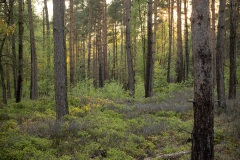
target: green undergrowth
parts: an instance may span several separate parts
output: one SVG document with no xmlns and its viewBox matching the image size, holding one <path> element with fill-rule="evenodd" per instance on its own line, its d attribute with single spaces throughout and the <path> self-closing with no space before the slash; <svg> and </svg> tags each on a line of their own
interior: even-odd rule
<svg viewBox="0 0 240 160">
<path fill-rule="evenodd" d="M 69 95 L 69 115 L 65 116 L 60 123 L 56 124 L 55 115 L 54 98 L 44 97 L 36 101 L 24 100 L 20 103 L 11 102 L 0 110 L 0 157 L 4 160 L 24 160 L 28 159 L 45 160 L 52 160 L 56 159 L 65 160 L 70 160 L 74 159 L 78 160 L 95 159 L 118 160 L 127 160 L 142 159 L 146 157 L 156 157 L 162 154 L 174 153 L 182 151 L 189 151 L 191 148 L 191 133 L 193 121 L 192 105 L 186 101 L 192 96 L 192 91 L 183 87 L 182 92 L 178 87 L 174 93 L 170 85 L 165 93 L 161 101 L 149 100 L 143 100 L 139 98 L 132 100 L 123 89 L 117 88 L 117 84 L 113 84 L 95 92 L 86 93 L 75 90 Z M 233 102 L 231 111 L 230 108 L 226 115 L 219 115 L 216 117 L 215 140 L 218 150 L 215 157 L 226 157 L 231 154 L 234 158 L 239 156 L 236 146 L 240 144 L 236 135 L 240 133 L 237 121 L 230 118 L 227 115 L 233 112 L 234 108 L 240 102 Z M 114 92 L 113 87 L 122 92 L 109 95 Z M 186 155 L 181 159 L 189 159 L 191 155 Z"/>
</svg>

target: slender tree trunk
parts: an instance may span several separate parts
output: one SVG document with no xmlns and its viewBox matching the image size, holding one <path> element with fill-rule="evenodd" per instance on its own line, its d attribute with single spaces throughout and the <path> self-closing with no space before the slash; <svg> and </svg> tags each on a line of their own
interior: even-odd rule
<svg viewBox="0 0 240 160">
<path fill-rule="evenodd" d="M 146 49 L 145 45 L 146 47 L 145 42 L 145 27 L 142 15 L 141 10 L 140 0 L 138 0 L 138 9 L 140 22 L 141 34 L 142 49 L 143 57 L 143 74 L 144 72 L 143 76 L 145 80 L 146 74 Z"/>
<path fill-rule="evenodd" d="M 172 37 L 173 29 L 173 12 L 174 0 L 168 0 L 169 5 L 168 7 L 169 23 L 169 45 L 168 62 L 167 77 L 167 82 L 169 83 L 171 82 L 170 77 L 171 69 L 171 65 L 172 49 L 172 42 L 173 38 L 172 40 L 173 35 Z"/>
<path fill-rule="evenodd" d="M 216 35 L 215 31 L 216 33 L 215 28 L 215 0 L 212 0 L 211 8 L 212 16 L 212 20 L 211 24 L 212 22 L 211 33 L 211 46 L 212 58 L 213 70 L 212 68 L 213 74 L 213 88 L 215 88 L 216 80 Z"/>
<path fill-rule="evenodd" d="M 125 0 L 126 19 L 126 47 L 127 57 L 128 73 L 128 87 L 130 92 L 130 96 L 134 97 L 135 91 L 134 72 L 133 67 L 132 57 L 131 48 L 131 37 L 130 32 L 131 34 L 130 29 L 130 16 L 131 4 L 131 0 Z"/>
<path fill-rule="evenodd" d="M 74 59 L 73 44 L 74 35 L 73 34 L 74 32 L 73 27 L 74 25 L 73 22 L 74 24 L 73 20 L 74 22 L 73 17 L 73 0 L 70 0 L 69 6 L 70 12 L 70 20 L 69 22 L 70 26 L 69 39 L 69 43 L 70 59 L 70 84 L 71 88 L 74 87 L 75 70 L 74 63 Z"/>
<path fill-rule="evenodd" d="M 18 75 L 17 84 L 16 101 L 17 103 L 21 101 L 22 95 L 22 91 L 23 75 L 23 29 L 24 31 L 23 22 L 23 0 L 18 0 L 19 6 L 19 16 L 18 20 L 19 26 L 19 33 L 18 31 L 19 37 L 18 36 L 19 44 L 19 48 L 18 53 L 19 51 L 18 58 Z"/>
<path fill-rule="evenodd" d="M 146 69 L 145 86 L 145 97 L 152 97 L 153 93 L 153 74 L 154 69 L 153 54 L 153 45 L 152 28 L 152 0 L 148 0 L 148 16 L 147 27 L 148 45 L 148 51 L 146 65 Z"/>
<path fill-rule="evenodd" d="M 214 158 L 214 111 L 213 101 L 212 80 L 212 59 L 210 45 L 210 25 L 209 4 L 209 0 L 192 0 L 192 41 L 194 60 L 194 100 L 193 104 L 194 114 L 194 124 L 192 136 L 193 139 L 192 144 L 192 151 L 191 160 L 213 160 Z"/>
<path fill-rule="evenodd" d="M 7 96 L 5 81 L 5 77 L 4 73 L 2 60 L 3 56 L 2 55 L 4 44 L 6 40 L 6 36 L 5 34 L 3 39 L 1 39 L 0 52 L 0 75 L 1 79 L 2 93 L 2 102 L 5 104 L 7 104 L 7 98 L 6 94 Z"/>
<path fill-rule="evenodd" d="M 189 53 L 188 38 L 188 18 L 187 13 L 188 15 L 188 9 L 187 5 L 188 1 L 186 0 L 184 0 L 184 5 L 185 21 L 185 54 L 186 58 L 185 56 L 186 66 L 185 64 L 186 68 L 186 79 L 190 78 L 189 77 L 189 66 L 190 68 L 189 61 Z"/>
<path fill-rule="evenodd" d="M 57 120 L 61 120 L 61 118 L 69 113 L 68 109 L 67 90 L 67 77 L 66 56 L 65 44 L 64 27 L 64 1 L 60 0 L 53 0 L 53 24 L 54 44 L 54 71 L 55 91 L 56 110 L 56 114 Z"/>
<path fill-rule="evenodd" d="M 11 99 L 12 95 L 11 97 L 11 86 L 10 71 L 10 66 L 8 62 L 6 65 L 6 85 L 7 95 L 7 99 Z M 6 56 L 7 56 L 11 57 L 10 56 L 9 44 L 10 40 L 8 37 L 6 45 Z"/>
<path fill-rule="evenodd" d="M 236 99 L 236 83 L 237 79 L 236 72 L 237 65 L 236 65 L 237 43 L 237 4 L 236 0 L 230 0 L 230 62 L 229 87 L 229 99 Z"/>
<path fill-rule="evenodd" d="M 177 82 L 182 82 L 183 80 L 183 61 L 182 44 L 182 31 L 181 14 L 181 0 L 177 0 L 177 66 L 176 70 L 177 76 Z"/>
<path fill-rule="evenodd" d="M 45 35 L 46 35 L 45 30 L 46 30 L 45 27 L 45 11 L 43 6 L 43 10 L 42 13 L 43 11 L 42 18 L 43 16 L 42 25 L 42 31 L 43 41 L 42 45 L 43 51 L 44 54 L 45 52 L 46 47 L 44 46 L 46 46 L 45 42 L 46 44 L 45 40 L 46 42 L 45 38 L 46 40 Z"/>
<path fill-rule="evenodd" d="M 86 73 L 85 71 L 86 71 L 85 59 L 86 55 L 86 51 L 85 40 L 83 40 L 82 45 L 83 49 L 82 47 L 83 51 L 82 49 L 82 63 L 81 61 L 82 67 L 82 79 L 85 80 L 86 76 L 85 77 Z"/>
<path fill-rule="evenodd" d="M 11 38 L 11 43 L 12 49 L 11 47 L 12 53 L 12 64 L 13 78 L 14 84 L 13 82 L 14 86 L 14 96 L 16 99 L 17 83 L 17 68 L 18 64 L 17 63 L 16 51 L 15 47 L 16 49 L 15 42 L 15 35 L 16 34 L 12 33 Z M 10 13 L 9 11 L 10 24 L 11 26 L 14 25 L 14 13 L 13 15 L 14 9 L 14 0 L 9 0 L 9 9 Z"/>
<path fill-rule="evenodd" d="M 37 73 L 38 75 L 37 65 L 37 61 L 36 46 L 35 42 L 34 27 L 33 23 L 32 8 L 31 0 L 28 0 L 28 11 L 29 17 L 30 35 L 30 39 L 31 57 L 31 78 L 30 95 L 30 99 L 34 100 L 37 99 L 38 99 L 38 80 Z"/>
<path fill-rule="evenodd" d="M 104 74 L 104 78 L 105 80 L 109 79 L 108 63 L 108 59 L 107 54 L 108 56 L 107 43 L 107 7 L 106 0 L 103 0 L 103 33 L 102 37 L 103 49 L 103 60 Z"/>
<path fill-rule="evenodd" d="M 225 49 L 224 35 L 225 33 L 225 14 L 226 0 L 220 0 L 219 12 L 218 25 L 217 41 L 216 50 L 216 69 L 217 85 L 218 103 L 219 107 L 224 110 L 226 110 L 226 106 L 225 91 L 224 74 L 223 57 Z"/>
<path fill-rule="evenodd" d="M 46 34 L 47 42 L 47 66 L 48 70 L 50 66 L 50 53 L 51 55 L 50 51 L 51 53 L 50 44 L 50 27 L 49 16 L 48 11 L 47 0 L 44 0 L 44 7 L 46 16 L 45 17 L 46 21 L 47 35 Z"/>
<path fill-rule="evenodd" d="M 91 41 L 92 25 L 92 5 L 91 0 L 88 0 L 88 4 L 89 8 L 88 7 L 89 12 L 88 19 L 88 71 L 87 73 L 89 79 L 91 76 L 90 77 L 91 73 L 90 74 L 91 70 Z"/>
</svg>

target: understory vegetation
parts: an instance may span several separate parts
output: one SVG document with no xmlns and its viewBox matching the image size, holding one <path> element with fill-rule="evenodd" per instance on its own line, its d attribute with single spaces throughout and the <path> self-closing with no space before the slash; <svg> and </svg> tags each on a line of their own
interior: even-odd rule
<svg viewBox="0 0 240 160">
<path fill-rule="evenodd" d="M 69 95 L 69 108 L 70 114 L 66 116 L 60 123 L 56 124 L 54 96 L 43 97 L 36 101 L 25 100 L 20 103 L 10 102 L 0 110 L 0 156 L 2 160 L 24 160 L 29 159 L 44 160 L 51 159 L 66 160 L 75 159 L 79 160 L 94 159 L 125 160 L 150 158 L 155 159 L 161 159 L 159 155 L 191 150 L 191 132 L 193 125 L 193 119 L 192 102 L 188 102 L 193 98 L 193 90 L 187 87 L 187 84 L 170 84 L 159 89 L 159 93 L 148 99 L 145 99 L 139 95 L 131 99 L 118 83 L 107 83 L 104 88 L 97 89 L 85 82 L 79 84 L 73 89 Z M 240 136 L 240 114 L 239 101 L 229 101 L 227 112 L 219 114 L 216 106 L 215 127 L 215 159 L 240 159 Z M 143 87 L 140 83 L 136 88 L 136 93 L 143 93 Z M 190 154 L 184 154 L 181 159 L 190 159 Z"/>
</svg>

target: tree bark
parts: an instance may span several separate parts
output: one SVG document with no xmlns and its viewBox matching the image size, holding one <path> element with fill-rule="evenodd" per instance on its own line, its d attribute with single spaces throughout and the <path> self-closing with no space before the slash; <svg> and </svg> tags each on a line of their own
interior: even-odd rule
<svg viewBox="0 0 240 160">
<path fill-rule="evenodd" d="M 103 0 L 103 33 L 102 37 L 103 49 L 103 60 L 104 74 L 104 78 L 105 80 L 109 79 L 108 63 L 108 59 L 107 54 L 108 56 L 107 41 L 107 7 L 106 0 Z"/>
<path fill-rule="evenodd" d="M 125 18 L 126 22 L 126 49 L 127 57 L 128 73 L 128 87 L 130 92 L 130 96 L 134 97 L 135 91 L 134 73 L 133 66 L 132 57 L 131 46 L 130 23 L 130 17 L 131 3 L 130 5 L 131 0 L 125 0 L 126 20 Z"/>
<path fill-rule="evenodd" d="M 172 32 L 173 16 L 173 8 L 174 0 L 168 0 L 168 13 L 169 29 L 169 41 L 168 56 L 168 60 L 167 75 L 167 82 L 169 83 L 171 82 L 170 77 L 171 70 L 171 66 L 172 50 Z"/>
<path fill-rule="evenodd" d="M 209 0 L 193 0 L 192 3 L 192 41 L 194 60 L 194 100 L 193 104 L 194 114 L 194 124 L 192 136 L 192 151 L 191 160 L 213 160 L 214 158 L 214 124 L 214 109 L 213 102 L 212 79 L 212 59 L 210 45 L 210 25 L 209 4 Z"/>
<path fill-rule="evenodd" d="M 215 0 L 212 0 L 211 8 L 212 16 L 212 20 L 211 24 L 212 22 L 211 33 L 211 47 L 212 57 L 212 61 L 213 69 L 212 67 L 213 77 L 213 88 L 215 88 L 216 80 L 216 35 L 215 31 L 216 33 L 215 28 L 216 28 L 215 25 Z"/>
<path fill-rule="evenodd" d="M 7 104 L 7 98 L 6 94 L 7 96 L 5 81 L 5 77 L 3 68 L 2 57 L 3 57 L 2 54 L 3 49 L 5 41 L 6 41 L 6 36 L 5 34 L 3 39 L 1 39 L 0 52 L 0 75 L 1 79 L 0 80 L 1 80 L 2 92 L 2 102 L 5 104 Z"/>
<path fill-rule="evenodd" d="M 31 57 L 31 77 L 30 94 L 30 98 L 31 100 L 35 100 L 38 99 L 38 80 L 37 73 L 38 75 L 37 63 L 37 59 L 36 46 L 35 42 L 34 27 L 33 22 L 32 7 L 31 0 L 28 0 L 28 9 L 29 19 L 30 35 L 30 39 Z"/>
<path fill-rule="evenodd" d="M 182 44 L 182 31 L 181 14 L 181 0 L 177 0 L 177 66 L 176 70 L 177 76 L 177 82 L 182 82 L 184 78 L 183 73 L 183 61 Z"/>
<path fill-rule="evenodd" d="M 19 5 L 19 16 L 18 20 L 19 26 L 19 33 L 18 31 L 19 37 L 18 36 L 19 42 L 19 48 L 18 53 L 19 51 L 18 58 L 18 71 L 17 88 L 16 97 L 16 101 L 18 104 L 21 100 L 22 96 L 22 91 L 23 75 L 23 33 L 24 29 L 23 24 L 23 0 L 20 0 L 18 1 Z"/>
<path fill-rule="evenodd" d="M 56 112 L 56 116 L 57 120 L 60 120 L 63 116 L 68 114 L 69 113 L 68 109 L 67 90 L 67 79 L 66 58 L 65 44 L 64 27 L 64 1 L 60 0 L 53 0 L 53 24 L 54 44 L 54 71 L 55 91 Z"/>
<path fill-rule="evenodd" d="M 11 47 L 12 53 L 12 69 L 13 73 L 14 89 L 14 96 L 16 99 L 17 85 L 17 65 L 18 67 L 17 61 L 16 50 L 15 39 L 15 35 L 16 34 L 12 33 L 11 38 L 11 43 L 12 49 Z M 11 26 L 14 25 L 14 0 L 9 0 L 9 9 L 10 13 L 9 11 L 10 24 Z"/>
<path fill-rule="evenodd" d="M 47 36 L 46 34 L 47 42 L 47 68 L 51 67 L 50 66 L 50 56 L 51 58 L 50 53 L 51 52 L 50 45 L 50 28 L 49 15 L 48 11 L 47 0 L 44 0 L 44 7 L 46 16 L 45 17 L 46 22 Z"/>
<path fill-rule="evenodd" d="M 87 65 L 88 69 L 88 73 L 87 71 L 88 79 L 90 79 L 91 75 L 90 71 L 91 73 L 91 43 L 92 39 L 91 41 L 92 26 L 92 5 L 91 0 L 88 0 L 88 8 L 89 6 L 88 11 L 89 11 L 88 20 L 88 67 Z"/>
<path fill-rule="evenodd" d="M 152 97 L 153 93 L 153 78 L 154 70 L 153 53 L 153 42 L 152 21 L 152 0 L 148 0 L 148 13 L 147 28 L 148 46 L 148 50 L 146 64 L 146 69 L 145 86 L 145 97 Z"/>
<path fill-rule="evenodd" d="M 70 87 L 72 88 L 74 87 L 75 79 L 75 74 L 74 59 L 73 45 L 74 37 L 73 32 L 74 34 L 73 26 L 74 28 L 73 20 L 74 22 L 73 17 L 73 0 L 70 0 L 69 6 L 70 12 L 70 18 L 69 25 L 70 23 L 69 39 L 69 43 L 70 59 Z"/>
<path fill-rule="evenodd" d="M 236 0 L 230 0 L 230 66 L 229 83 L 229 99 L 236 99 L 236 84 L 237 80 L 236 71 L 237 66 L 236 63 L 237 45 L 237 4 Z"/>
<path fill-rule="evenodd" d="M 186 58 L 185 56 L 186 66 L 185 64 L 186 68 L 186 79 L 190 78 L 189 77 L 189 67 L 190 69 L 189 60 L 189 52 L 188 37 L 188 15 L 187 17 L 188 11 L 188 6 L 187 8 L 188 1 L 186 0 L 184 0 L 184 6 L 185 22 L 185 54 Z"/>
<path fill-rule="evenodd" d="M 219 107 L 224 110 L 226 109 L 225 89 L 224 76 L 223 56 L 224 55 L 225 47 L 224 37 L 225 31 L 225 14 L 226 0 L 220 0 L 219 12 L 218 25 L 217 41 L 216 48 L 216 73 L 217 85 L 218 103 Z"/>
</svg>

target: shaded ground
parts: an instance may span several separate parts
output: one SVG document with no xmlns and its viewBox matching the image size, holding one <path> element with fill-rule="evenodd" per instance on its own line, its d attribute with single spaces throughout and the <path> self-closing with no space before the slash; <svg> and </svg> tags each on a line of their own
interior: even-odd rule
<svg viewBox="0 0 240 160">
<path fill-rule="evenodd" d="M 60 126 L 55 126 L 55 120 L 54 101 L 50 98 L 43 98 L 38 101 L 26 101 L 19 104 L 12 103 L 0 110 L 0 155 L 1 159 L 52 159 L 70 159 L 107 159 L 111 160 L 144 159 L 159 159 L 158 156 L 163 154 L 176 153 L 183 151 L 190 151 L 191 147 L 191 133 L 193 121 L 192 105 L 188 100 L 193 98 L 193 91 L 186 89 L 168 95 L 160 102 L 153 98 L 142 101 L 129 99 L 115 100 L 110 100 L 102 98 L 80 97 L 70 97 L 69 101 L 70 115 L 66 116 Z M 226 114 L 216 114 L 215 121 L 215 155 L 216 159 L 240 159 L 240 142 L 239 138 L 240 132 L 240 106 L 239 101 L 230 101 L 228 104 L 228 109 Z M 185 154 L 179 158 L 185 160 L 190 158 L 190 154 Z"/>
</svg>

